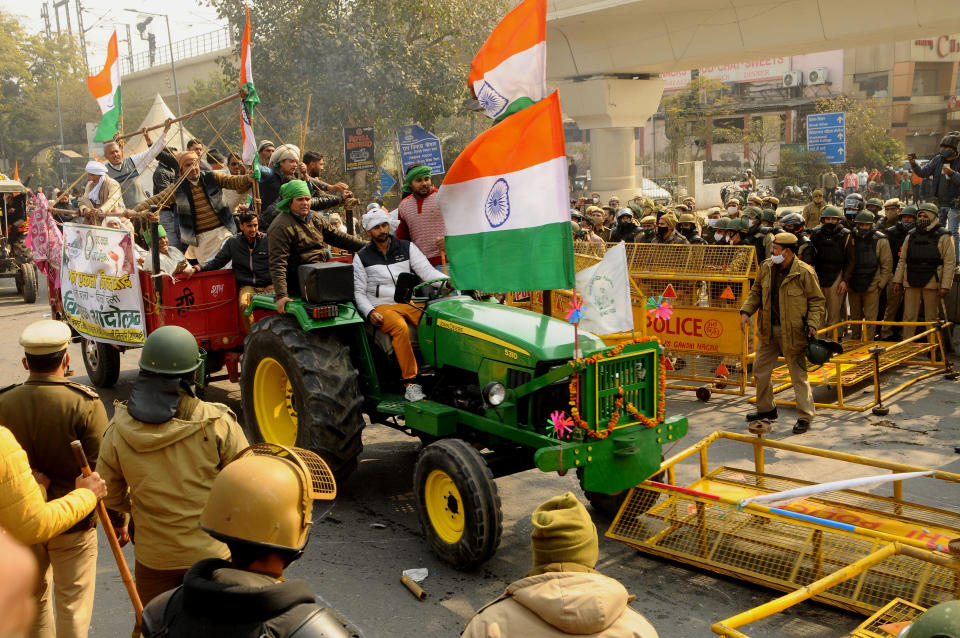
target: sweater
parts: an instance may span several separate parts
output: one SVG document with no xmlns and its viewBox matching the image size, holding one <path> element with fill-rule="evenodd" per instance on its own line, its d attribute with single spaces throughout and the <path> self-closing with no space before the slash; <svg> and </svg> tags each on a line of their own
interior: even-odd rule
<svg viewBox="0 0 960 638">
<path fill-rule="evenodd" d="M 398 214 L 400 223 L 395 236 L 399 239 L 409 239 L 414 243 L 433 265 L 441 264 L 441 252 L 436 240 L 445 236 L 445 224 L 437 200 L 438 189 L 432 188 L 429 194 L 425 197 L 412 194 L 403 199 L 398 208 Z"/>
</svg>

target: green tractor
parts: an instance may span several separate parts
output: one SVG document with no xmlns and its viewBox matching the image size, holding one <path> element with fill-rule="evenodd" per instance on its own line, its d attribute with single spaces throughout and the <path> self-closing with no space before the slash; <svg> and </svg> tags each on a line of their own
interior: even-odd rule
<svg viewBox="0 0 960 638">
<path fill-rule="evenodd" d="M 579 335 L 580 358 L 574 359 L 573 327 L 565 322 L 528 311 L 453 293 L 412 299 L 424 309 L 414 337 L 426 400 L 405 402 L 399 369 L 346 293 L 327 295 L 321 303 L 308 303 L 309 293 L 286 304 L 284 314 L 262 314 L 277 308 L 271 296 L 254 296 L 249 310 L 258 318 L 245 342 L 241 374 L 242 398 L 246 432 L 252 442 L 261 440 L 311 449 L 322 455 L 341 481 L 357 467 L 365 413 L 371 423 L 382 423 L 420 438 L 424 444 L 416 463 L 413 484 L 421 524 L 435 554 L 458 569 L 471 569 L 491 558 L 499 544 L 503 520 L 495 478 L 534 468 L 562 474 L 574 469 L 592 506 L 607 515 L 616 511 L 628 490 L 659 471 L 663 446 L 687 434 L 686 417 L 663 418 L 663 384 L 659 344 L 655 342 L 633 343 L 612 348 L 588 332 Z M 561 411 L 576 418 L 560 423 Z M 423 284 L 417 290 L 436 290 Z"/>
</svg>

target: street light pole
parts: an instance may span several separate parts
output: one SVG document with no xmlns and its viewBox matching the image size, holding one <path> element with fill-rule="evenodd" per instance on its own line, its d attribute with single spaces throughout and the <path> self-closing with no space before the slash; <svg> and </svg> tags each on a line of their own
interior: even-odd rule
<svg viewBox="0 0 960 638">
<path fill-rule="evenodd" d="M 140 14 L 149 15 L 156 17 L 164 17 L 168 36 L 168 46 L 171 59 L 170 61 L 177 108 L 177 117 L 181 117 L 181 106 L 177 80 L 174 56 L 174 51 L 172 45 L 172 37 L 169 22 L 169 16 L 166 14 L 153 13 L 140 10 L 127 8 L 126 11 Z M 184 136 L 182 126 L 178 126 L 181 145 L 181 150 L 185 150 Z"/>
<path fill-rule="evenodd" d="M 48 65 L 54 68 L 56 100 L 57 100 L 58 122 L 60 145 L 60 156 L 57 161 L 58 165 L 58 171 L 62 188 L 65 182 L 63 167 L 63 157 L 62 153 L 64 149 L 64 139 L 61 104 L 59 89 L 59 70 L 55 63 L 47 61 L 40 61 L 41 65 Z"/>
</svg>

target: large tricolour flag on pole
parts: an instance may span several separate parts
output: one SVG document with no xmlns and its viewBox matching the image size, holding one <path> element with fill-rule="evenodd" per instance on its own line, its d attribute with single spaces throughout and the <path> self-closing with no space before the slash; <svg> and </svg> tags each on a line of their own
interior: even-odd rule
<svg viewBox="0 0 960 638">
<path fill-rule="evenodd" d="M 571 288 L 574 284 L 574 259 L 567 189 L 567 172 L 559 95 L 556 91 L 548 97 L 512 115 L 478 136 L 460 155 L 446 174 L 438 195 L 446 231 L 445 248 L 450 262 L 452 279 L 458 288 L 500 292 Z"/>
<path fill-rule="evenodd" d="M 88 89 L 96 100 L 103 116 L 94 136 L 94 142 L 104 142 L 113 138 L 119 130 L 120 119 L 122 111 L 121 89 L 117 35 L 115 29 L 108 42 L 106 61 L 102 70 L 97 75 L 87 77 Z"/>
<path fill-rule="evenodd" d="M 242 136 L 242 158 L 245 164 L 252 164 L 254 178 L 259 179 L 260 175 L 257 147 L 252 126 L 252 118 L 255 108 L 260 101 L 254 85 L 251 64 L 251 28 L 249 10 L 249 6 L 246 6 L 246 23 L 242 38 L 240 76 L 240 85 L 247 90 L 247 95 L 243 100 L 241 106 Z"/>
<path fill-rule="evenodd" d="M 515 108 L 539 101 L 547 95 L 545 72 L 546 38 L 546 10 L 547 0 L 526 0 L 506 15 L 494 30 L 472 61 L 468 83 L 489 117 L 499 118 L 506 114 L 509 106 L 518 100 L 522 100 Z"/>
</svg>

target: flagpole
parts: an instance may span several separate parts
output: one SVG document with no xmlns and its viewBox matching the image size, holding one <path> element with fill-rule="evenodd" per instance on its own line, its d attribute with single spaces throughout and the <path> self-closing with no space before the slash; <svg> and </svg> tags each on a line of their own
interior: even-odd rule
<svg viewBox="0 0 960 638">
<path fill-rule="evenodd" d="M 171 125 L 185 120 L 228 103 L 238 98 L 243 99 L 247 94 L 246 89 L 242 88 L 237 92 L 208 105 L 197 109 L 189 113 L 168 121 Z M 162 123 L 136 131 L 132 133 L 124 135 L 119 135 L 113 139 L 117 141 L 135 136 L 145 132 L 161 129 L 167 125 L 167 120 Z"/>
</svg>

